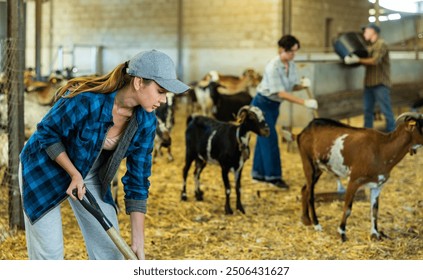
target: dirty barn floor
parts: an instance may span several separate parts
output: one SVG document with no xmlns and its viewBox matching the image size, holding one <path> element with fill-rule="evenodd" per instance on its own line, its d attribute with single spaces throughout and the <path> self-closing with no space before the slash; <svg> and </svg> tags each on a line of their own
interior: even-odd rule
<svg viewBox="0 0 423 280">
<path fill-rule="evenodd" d="M 394 169 L 388 182 L 385 186 L 380 196 L 379 228 L 391 238 L 380 241 L 369 240 L 370 222 L 369 200 L 355 202 L 347 226 L 348 242 L 342 243 L 337 231 L 341 216 L 343 203 L 338 201 L 317 204 L 317 212 L 324 231 L 318 232 L 301 224 L 300 219 L 301 210 L 300 189 L 304 182 L 300 157 L 296 151 L 287 152 L 286 143 L 281 143 L 281 147 L 284 177 L 291 186 L 290 191 L 282 191 L 268 185 L 251 181 L 250 175 L 252 158 L 245 165 L 242 180 L 242 201 L 247 214 L 236 212 L 230 216 L 224 214 L 224 191 L 219 166 L 208 165 L 203 172 L 201 180 L 204 193 L 204 201 L 200 202 L 195 201 L 194 193 L 193 166 L 190 171 L 188 181 L 188 201 L 182 203 L 180 196 L 185 147 L 184 148 L 185 109 L 180 107 L 176 114 L 176 124 L 172 133 L 174 162 L 168 162 L 165 157 L 158 158 L 153 167 L 152 183 L 146 219 L 146 241 L 145 250 L 147 259 L 162 260 L 192 259 L 207 260 L 275 260 L 279 259 L 300 260 L 348 260 L 423 259 L 423 175 L 418 173 L 423 162 L 421 150 L 414 156 L 407 155 Z M 62 208 L 64 220 L 65 259 L 87 259 L 83 240 L 68 203 L 64 202 Z M 24 231 L 11 232 L 4 226 L 8 224 L 6 212 L 2 211 L 0 223 L 3 227 L 0 231 L 0 259 L 27 259 Z M 316 188 L 316 192 L 336 191 L 336 181 L 324 174 Z M 128 216 L 121 212 L 119 216 L 121 234 L 129 243 L 130 229 Z M 7 204 L 6 188 L 1 186 L 1 204 Z M 232 192 L 232 206 L 235 210 L 235 192 Z M 252 136 L 250 146 L 253 149 L 256 136 Z M 120 202 L 123 206 L 122 192 L 120 190 Z"/>
</svg>

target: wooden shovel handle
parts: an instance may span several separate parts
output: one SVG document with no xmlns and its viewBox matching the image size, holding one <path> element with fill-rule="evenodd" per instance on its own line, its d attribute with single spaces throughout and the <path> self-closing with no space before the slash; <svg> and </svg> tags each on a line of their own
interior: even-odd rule
<svg viewBox="0 0 423 280">
<path fill-rule="evenodd" d="M 119 234 L 114 227 L 113 227 L 108 230 L 107 229 L 107 233 L 112 240 L 127 260 L 138 260 L 137 256 L 125 241 Z"/>
<path fill-rule="evenodd" d="M 86 210 L 92 214 L 102 226 L 106 232 L 122 254 L 123 254 L 126 259 L 131 260 L 139 260 L 135 254 L 129 246 L 113 226 L 113 225 L 104 214 L 98 204 L 96 200 L 89 190 L 86 188 L 86 192 L 82 200 L 78 200 Z M 74 196 L 77 197 L 77 189 L 74 189 L 73 192 Z"/>
</svg>

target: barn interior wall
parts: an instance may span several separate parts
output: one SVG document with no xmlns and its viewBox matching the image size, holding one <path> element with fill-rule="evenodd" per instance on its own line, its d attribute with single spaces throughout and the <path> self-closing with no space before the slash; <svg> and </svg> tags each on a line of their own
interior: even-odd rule
<svg viewBox="0 0 423 280">
<path fill-rule="evenodd" d="M 177 56 L 178 12 L 178 1 L 174 0 L 72 0 L 66 1 L 50 0 L 42 4 L 42 35 L 41 68 L 44 75 L 57 68 L 70 66 L 76 61 L 91 60 L 89 51 L 86 57 L 72 56 L 76 49 L 84 46 L 101 47 L 102 70 L 106 73 L 119 63 L 128 59 L 140 50 L 154 48 L 167 52 L 176 62 Z M 183 51 L 184 81 L 188 82 L 199 79 L 210 70 L 217 70 L 223 73 L 239 75 L 246 67 L 252 67 L 261 72 L 266 62 L 276 54 L 276 43 L 282 34 L 282 0 L 216 0 L 212 1 L 192 0 L 183 0 Z M 294 0 L 292 4 L 292 34 L 298 37 L 302 45 L 302 51 L 321 50 L 325 47 L 325 21 L 331 17 L 330 37 L 334 37 L 339 32 L 359 29 L 367 20 L 368 12 L 368 0 L 347 0 L 343 1 L 333 0 Z M 28 1 L 27 14 L 27 67 L 34 67 L 35 59 L 35 1 Z M 63 47 L 63 59 L 59 60 L 59 48 Z"/>
<path fill-rule="evenodd" d="M 6 14 L 7 9 L 6 2 L 0 2 L 0 40 L 5 39 L 7 35 L 7 12 Z"/>
</svg>

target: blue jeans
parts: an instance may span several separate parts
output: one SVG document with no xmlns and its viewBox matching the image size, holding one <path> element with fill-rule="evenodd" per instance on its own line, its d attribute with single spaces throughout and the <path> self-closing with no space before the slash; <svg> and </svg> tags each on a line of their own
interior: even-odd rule
<svg viewBox="0 0 423 280">
<path fill-rule="evenodd" d="M 252 172 L 252 177 L 255 178 L 268 181 L 282 178 L 282 172 L 278 136 L 275 127 L 279 114 L 280 103 L 271 100 L 263 96 L 258 93 L 251 102 L 251 104 L 260 108 L 263 112 L 267 123 L 270 129 L 270 133 L 269 137 L 265 137 L 257 136 L 254 154 Z"/>
<path fill-rule="evenodd" d="M 393 131 L 395 128 L 395 122 L 391 104 L 390 92 L 390 88 L 383 85 L 379 85 L 371 87 L 365 87 L 363 100 L 364 102 L 364 127 L 369 128 L 373 128 L 374 113 L 375 103 L 378 103 L 381 111 L 385 118 L 386 122 L 386 131 L 389 132 Z"/>
</svg>

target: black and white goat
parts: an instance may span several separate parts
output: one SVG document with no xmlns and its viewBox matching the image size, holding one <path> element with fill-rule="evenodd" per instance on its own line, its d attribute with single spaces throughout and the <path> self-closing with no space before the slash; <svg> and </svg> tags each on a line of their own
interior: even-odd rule
<svg viewBox="0 0 423 280">
<path fill-rule="evenodd" d="M 167 95 L 167 102 L 163 104 L 158 108 L 156 110 L 156 114 L 158 121 L 156 135 L 154 155 L 161 155 L 161 147 L 167 148 L 168 161 L 170 162 L 174 160 L 173 156 L 171 152 L 171 139 L 170 135 L 173 127 L 175 123 L 175 105 L 174 100 L 175 94 L 168 92 Z"/>
<path fill-rule="evenodd" d="M 370 190 L 371 224 L 371 237 L 378 239 L 386 236 L 378 230 L 377 222 L 379 203 L 379 195 L 384 184 L 389 178 L 391 170 L 402 160 L 407 153 L 414 154 L 417 148 L 423 145 L 423 115 L 416 113 L 405 113 L 397 118 L 397 127 L 392 133 L 383 133 L 374 129 L 352 127 L 330 119 L 315 119 L 298 135 L 297 140 L 307 184 L 302 189 L 302 222 L 306 225 L 313 224 L 316 230 L 321 230 L 314 206 L 314 188 L 323 171 L 327 171 L 340 178 L 350 177 L 346 192 L 342 219 L 338 231 L 341 235 L 342 241 L 346 241 L 346 222 L 351 213 L 354 196 L 359 187 L 366 185 Z"/>
<path fill-rule="evenodd" d="M 220 165 L 222 177 L 225 186 L 226 196 L 225 210 L 226 214 L 233 214 L 230 204 L 230 197 L 231 189 L 228 174 L 231 169 L 234 173 L 237 198 L 235 207 L 243 213 L 245 212 L 241 202 L 240 191 L 242 170 L 245 162 L 249 157 L 250 152 L 249 147 L 250 132 L 266 137 L 270 134 L 270 130 L 265 120 L 262 112 L 258 107 L 252 106 L 244 106 L 239 111 L 237 115 L 239 124 L 221 122 L 205 116 L 190 116 L 187 120 L 187 128 L 185 133 L 186 141 L 186 150 L 185 165 L 183 169 L 183 184 L 181 196 L 181 200 L 187 200 L 186 187 L 186 181 L 188 172 L 193 161 L 195 161 L 195 169 L 194 173 L 195 181 L 195 194 L 197 200 L 203 200 L 203 191 L 200 190 L 200 175 L 207 163 L 216 163 Z"/>
<path fill-rule="evenodd" d="M 170 133 L 165 124 L 160 118 L 157 118 L 157 122 L 156 133 L 154 141 L 153 162 L 154 164 L 156 161 L 156 157 L 162 155 L 161 150 L 162 146 L 163 147 L 168 149 L 168 161 L 172 161 L 173 157 L 170 151 L 171 143 L 171 138 Z"/>
</svg>

